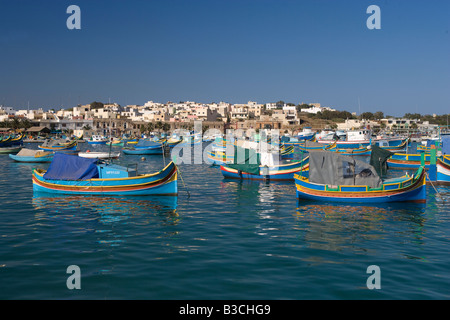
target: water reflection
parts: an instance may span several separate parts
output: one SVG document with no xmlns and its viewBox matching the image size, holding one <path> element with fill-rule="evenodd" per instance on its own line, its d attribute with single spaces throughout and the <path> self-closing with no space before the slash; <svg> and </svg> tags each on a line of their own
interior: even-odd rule
<svg viewBox="0 0 450 320">
<path fill-rule="evenodd" d="M 302 232 L 303 238 L 310 248 L 332 251 L 341 251 L 349 248 L 353 253 L 361 253 L 366 254 L 370 251 L 382 250 L 383 248 L 371 245 L 370 242 L 377 243 L 382 243 L 387 239 L 394 240 L 400 243 L 410 242 L 420 246 L 424 243 L 425 233 L 424 225 L 427 219 L 424 214 L 427 207 L 424 203 L 395 203 L 366 205 L 346 203 L 337 204 L 332 203 L 305 201 L 299 200 L 297 204 L 296 218 L 298 222 L 294 228 Z"/>
<path fill-rule="evenodd" d="M 126 237 L 137 234 L 129 234 L 132 227 L 147 226 L 155 226 L 155 222 L 161 226 L 173 226 L 178 224 L 180 220 L 177 210 L 177 197 L 159 197 L 137 196 L 118 197 L 110 196 L 105 197 L 76 195 L 58 195 L 34 192 L 32 200 L 32 204 L 36 210 L 35 221 L 43 223 L 64 221 L 57 224 L 61 234 L 68 233 L 73 235 L 79 233 L 94 233 L 98 235 L 98 243 L 116 246 L 124 242 Z"/>
</svg>

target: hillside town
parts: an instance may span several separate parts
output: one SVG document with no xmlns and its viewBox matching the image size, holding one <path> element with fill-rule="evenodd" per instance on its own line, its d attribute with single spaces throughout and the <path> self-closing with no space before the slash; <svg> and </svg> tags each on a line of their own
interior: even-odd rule
<svg viewBox="0 0 450 320">
<path fill-rule="evenodd" d="M 139 136 L 144 132 L 160 131 L 171 132 L 177 129 L 193 130 L 194 121 L 201 121 L 204 128 L 218 129 L 223 132 L 226 128 L 241 129 L 278 129 L 285 133 L 294 134 L 307 127 L 316 130 L 330 129 L 337 130 L 353 130 L 363 128 L 368 128 L 374 131 L 397 131 L 402 130 L 427 132 L 432 131 L 439 125 L 435 122 L 422 119 L 420 115 L 413 115 L 406 118 L 399 118 L 384 116 L 383 112 L 365 112 L 359 115 L 345 111 L 338 111 L 333 108 L 323 106 L 319 103 L 286 103 L 282 101 L 261 104 L 253 101 L 241 104 L 233 104 L 224 102 L 204 104 L 191 101 L 186 101 L 161 103 L 149 101 L 142 105 L 130 105 L 122 106 L 116 103 L 109 103 L 95 102 L 70 108 L 57 110 L 53 109 L 46 110 L 42 108 L 34 109 L 29 108 L 16 110 L 10 107 L 0 106 L 0 129 L 2 133 L 21 128 L 25 129 L 31 136 L 46 132 L 60 132 L 77 135 L 91 136 L 95 134 L 117 136 L 124 135 Z"/>
</svg>

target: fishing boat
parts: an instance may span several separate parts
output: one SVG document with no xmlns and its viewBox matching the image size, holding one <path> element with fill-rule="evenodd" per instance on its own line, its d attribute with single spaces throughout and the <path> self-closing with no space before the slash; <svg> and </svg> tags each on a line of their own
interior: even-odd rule
<svg viewBox="0 0 450 320">
<path fill-rule="evenodd" d="M 124 144 L 123 140 L 121 139 L 115 139 L 111 141 L 106 143 L 106 145 L 117 146 L 123 146 Z"/>
<path fill-rule="evenodd" d="M 86 141 L 90 144 L 105 144 L 109 141 L 108 138 L 98 135 L 92 135 L 90 139 Z"/>
<path fill-rule="evenodd" d="M 280 165 L 260 165 L 252 170 L 245 169 L 241 170 L 234 167 L 230 164 L 222 164 L 220 167 L 222 173 L 225 178 L 239 179 L 258 180 L 283 181 L 294 180 L 294 174 L 296 173 L 302 176 L 308 175 L 308 156 L 302 160 L 304 161 L 279 164 Z"/>
<path fill-rule="evenodd" d="M 113 159 L 119 158 L 120 154 L 120 152 L 92 152 L 88 150 L 85 152 L 79 152 L 78 155 L 79 157 L 95 159 L 102 159 L 115 158 Z"/>
<path fill-rule="evenodd" d="M 152 141 L 146 140 L 141 140 L 133 147 L 126 147 L 122 149 L 122 150 L 124 154 L 133 155 L 153 155 L 151 154 L 158 155 L 163 154 L 164 150 L 164 148 L 163 150 L 164 144 Z"/>
<path fill-rule="evenodd" d="M 294 154 L 294 146 L 286 146 L 282 145 L 280 149 L 280 157 L 283 159 L 289 158 L 293 158 Z"/>
<path fill-rule="evenodd" d="M 371 148 L 370 146 L 366 146 L 358 148 L 354 148 L 346 149 L 342 148 L 338 148 L 337 149 L 336 144 L 332 146 L 325 149 L 326 150 L 337 153 L 342 155 L 355 156 L 370 156 L 371 154 Z"/>
<path fill-rule="evenodd" d="M 312 141 L 305 141 L 304 143 L 297 145 L 300 151 L 306 152 L 315 151 L 321 151 L 326 150 L 330 148 L 336 148 L 336 143 L 332 141 L 328 141 L 330 142 L 329 144 L 325 144 Z"/>
<path fill-rule="evenodd" d="M 163 149 L 160 147 L 151 147 L 147 148 L 141 148 L 137 149 L 133 148 L 123 148 L 122 150 L 124 154 L 129 155 L 159 155 L 163 154 Z"/>
<path fill-rule="evenodd" d="M 6 137 L 1 137 L 0 142 L 0 148 L 9 147 L 15 147 L 23 145 L 23 140 L 26 134 L 22 133 L 17 136 L 16 136 L 13 134 Z"/>
<path fill-rule="evenodd" d="M 233 155 L 227 157 L 226 153 L 225 151 L 221 151 L 215 150 L 217 151 L 212 150 L 214 151 L 207 151 L 207 158 L 209 163 L 213 165 L 219 165 L 229 163 L 233 163 L 233 159 L 234 159 Z"/>
<path fill-rule="evenodd" d="M 126 140 L 126 144 L 133 145 L 138 143 L 139 141 L 139 139 L 135 138 L 133 139 L 128 139 Z"/>
<path fill-rule="evenodd" d="M 0 147 L 0 154 L 8 154 L 17 153 L 23 148 L 20 146 L 11 146 L 9 147 Z"/>
<path fill-rule="evenodd" d="M 383 149 L 394 152 L 398 152 L 405 151 L 409 143 L 409 138 L 407 138 L 403 140 L 398 144 L 396 143 L 392 144 L 391 141 L 385 140 L 375 140 L 373 144 L 378 146 Z M 398 141 L 396 140 L 395 140 L 396 142 Z"/>
<path fill-rule="evenodd" d="M 53 151 L 72 150 L 76 150 L 76 149 L 78 142 L 77 140 L 66 142 L 59 141 L 53 140 L 46 140 L 43 144 L 38 146 L 39 149 L 46 151 Z"/>
<path fill-rule="evenodd" d="M 20 162 L 51 162 L 53 158 L 54 153 L 52 152 L 48 152 L 40 150 L 36 150 L 24 148 L 23 149 L 19 151 L 16 155 L 10 154 L 9 153 L 9 157 L 15 161 Z"/>
<path fill-rule="evenodd" d="M 312 131 L 311 127 L 305 127 L 302 131 L 298 133 L 298 136 L 297 136 L 299 140 L 310 140 L 314 139 L 316 133 Z"/>
<path fill-rule="evenodd" d="M 167 145 L 171 148 L 172 148 L 181 143 L 182 143 L 183 139 L 178 137 L 175 138 L 171 137 L 171 138 L 167 140 Z"/>
<path fill-rule="evenodd" d="M 40 169 L 34 169 L 32 174 L 33 190 L 37 192 L 44 192 L 66 194 L 109 195 L 168 195 L 173 196 L 177 195 L 177 167 L 172 161 L 164 168 L 156 173 L 148 174 L 138 174 L 137 169 L 121 166 L 114 164 L 102 163 L 97 159 L 91 159 L 56 153 L 47 171 Z"/>
<path fill-rule="evenodd" d="M 310 154 L 309 167 L 309 176 L 305 177 L 295 174 L 296 193 L 298 199 L 335 202 L 359 202 L 363 203 L 380 202 L 394 202 L 401 201 L 426 202 L 426 194 L 425 167 L 420 167 L 414 175 L 407 175 L 392 179 L 382 180 L 376 171 L 374 167 L 364 161 L 355 160 L 353 157 L 346 156 L 326 151 L 314 152 Z"/>
</svg>

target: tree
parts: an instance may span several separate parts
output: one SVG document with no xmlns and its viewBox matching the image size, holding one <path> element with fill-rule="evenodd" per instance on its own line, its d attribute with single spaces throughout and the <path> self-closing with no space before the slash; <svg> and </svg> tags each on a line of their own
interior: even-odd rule
<svg viewBox="0 0 450 320">
<path fill-rule="evenodd" d="M 20 126 L 25 129 L 27 129 L 31 127 L 32 125 L 29 119 L 24 118 L 24 119 L 21 120 L 21 122 Z"/>
<path fill-rule="evenodd" d="M 149 132 L 153 132 L 155 128 L 155 126 L 153 122 L 151 122 L 147 124 L 147 129 Z"/>
<path fill-rule="evenodd" d="M 371 112 L 365 112 L 360 115 L 360 119 L 371 120 L 373 120 L 375 118 L 373 113 Z"/>
<path fill-rule="evenodd" d="M 374 117 L 375 119 L 380 120 L 384 118 L 384 113 L 380 111 L 378 111 L 374 113 Z"/>
<path fill-rule="evenodd" d="M 91 103 L 90 106 L 91 109 L 97 109 L 105 107 L 103 106 L 105 105 L 101 102 L 97 102 L 95 101 Z"/>
<path fill-rule="evenodd" d="M 170 131 L 170 127 L 171 127 L 169 123 L 164 123 L 162 126 L 163 131 L 166 132 Z"/>
<path fill-rule="evenodd" d="M 422 115 L 417 113 L 412 114 L 410 113 L 406 113 L 404 116 L 404 118 L 409 119 L 421 119 L 422 117 Z"/>
<path fill-rule="evenodd" d="M 163 127 L 163 125 L 161 121 L 158 121 L 155 126 L 156 129 L 160 131 Z"/>
</svg>

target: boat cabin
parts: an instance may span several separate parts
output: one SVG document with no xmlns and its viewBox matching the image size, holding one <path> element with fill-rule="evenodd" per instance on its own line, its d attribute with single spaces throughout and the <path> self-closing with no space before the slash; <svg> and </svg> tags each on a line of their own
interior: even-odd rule
<svg viewBox="0 0 450 320">
<path fill-rule="evenodd" d="M 370 130 L 364 129 L 360 129 L 362 130 L 358 130 L 348 131 L 347 134 L 347 141 L 353 141 L 370 140 L 371 138 L 371 134 Z"/>
<path fill-rule="evenodd" d="M 100 164 L 98 165 L 97 165 L 99 177 L 101 179 L 120 178 L 124 178 L 133 177 L 137 176 L 137 172 L 136 168 L 131 168 L 118 165 L 114 164 Z"/>
</svg>

